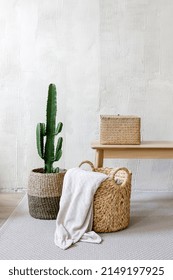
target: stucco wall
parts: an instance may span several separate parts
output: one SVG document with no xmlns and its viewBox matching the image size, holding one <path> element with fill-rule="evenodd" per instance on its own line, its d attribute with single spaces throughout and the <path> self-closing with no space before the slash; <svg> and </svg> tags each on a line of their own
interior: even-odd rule
<svg viewBox="0 0 173 280">
<path fill-rule="evenodd" d="M 57 0 L 0 0 L 0 128 L 0 189 L 9 189 L 26 188 L 29 171 L 35 167 L 42 166 L 42 160 L 38 157 L 35 145 L 35 127 L 38 122 L 45 122 L 45 111 L 48 83 L 56 83 L 58 92 L 58 119 L 64 122 L 63 136 L 64 140 L 63 156 L 59 163 L 61 167 L 69 168 L 77 165 L 84 159 L 94 160 L 94 153 L 89 146 L 91 142 L 99 137 L 99 115 L 103 113 L 108 114 L 136 114 L 142 117 L 142 140 L 173 140 L 172 114 L 173 94 L 173 39 L 172 35 L 173 11 L 173 1 L 169 0 Z M 147 190 L 172 190 L 173 165 L 171 160 L 106 160 L 105 164 L 111 166 L 128 166 L 133 172 L 133 188 Z"/>
</svg>

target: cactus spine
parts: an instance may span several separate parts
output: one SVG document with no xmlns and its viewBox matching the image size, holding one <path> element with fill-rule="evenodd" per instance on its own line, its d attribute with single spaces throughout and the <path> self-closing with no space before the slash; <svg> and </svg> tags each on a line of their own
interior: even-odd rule
<svg viewBox="0 0 173 280">
<path fill-rule="evenodd" d="M 59 134 L 62 130 L 63 125 L 60 121 L 56 127 L 57 98 L 56 87 L 54 84 L 50 84 L 49 86 L 47 104 L 47 114 L 46 125 L 43 123 L 38 123 L 37 126 L 36 131 L 37 149 L 39 156 L 44 160 L 45 164 L 45 165 L 44 169 L 45 173 L 50 173 L 59 172 L 59 168 L 53 168 L 53 163 L 61 158 L 62 154 L 62 146 L 63 138 L 61 137 L 60 136 L 57 142 L 56 149 L 55 148 L 55 136 Z M 44 141 L 44 136 L 46 139 L 46 141 Z"/>
</svg>

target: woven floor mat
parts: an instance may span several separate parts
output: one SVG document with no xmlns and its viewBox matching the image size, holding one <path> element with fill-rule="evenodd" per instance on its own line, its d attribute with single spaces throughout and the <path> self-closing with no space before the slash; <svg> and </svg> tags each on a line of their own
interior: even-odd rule
<svg viewBox="0 0 173 280">
<path fill-rule="evenodd" d="M 79 242 L 65 251 L 60 249 L 54 245 L 55 220 L 48 221 L 33 219 L 28 213 L 27 197 L 26 195 L 0 230 L 0 259 L 12 260 L 27 259 L 55 259 L 74 259 L 103 260 L 109 259 L 113 260 L 128 259 L 173 259 L 173 192 L 132 192 L 131 211 L 131 219 L 130 226 L 125 230 L 114 233 L 110 233 L 100 234 L 103 239 L 102 244 L 92 244 Z"/>
</svg>

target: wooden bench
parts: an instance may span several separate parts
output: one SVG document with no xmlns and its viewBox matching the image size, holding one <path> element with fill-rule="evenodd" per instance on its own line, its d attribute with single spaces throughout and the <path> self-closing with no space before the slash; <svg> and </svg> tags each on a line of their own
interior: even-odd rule
<svg viewBox="0 0 173 280">
<path fill-rule="evenodd" d="M 139 145 L 103 145 L 98 142 L 100 141 L 95 142 L 91 144 L 92 149 L 95 149 L 96 152 L 95 167 L 102 167 L 103 165 L 103 160 L 106 158 L 123 158 L 130 159 L 128 158 L 139 159 L 173 159 L 173 141 L 144 141 Z"/>
</svg>

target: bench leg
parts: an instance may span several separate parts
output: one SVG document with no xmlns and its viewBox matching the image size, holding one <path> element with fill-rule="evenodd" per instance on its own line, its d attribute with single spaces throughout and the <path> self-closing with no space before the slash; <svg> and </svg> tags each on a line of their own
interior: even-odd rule
<svg viewBox="0 0 173 280">
<path fill-rule="evenodd" d="M 96 168 L 104 166 L 103 165 L 103 157 L 104 153 L 103 149 L 96 149 L 96 152 L 95 165 Z"/>
</svg>

